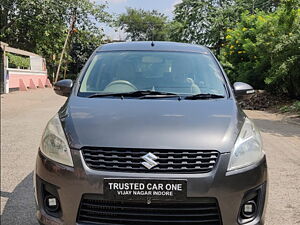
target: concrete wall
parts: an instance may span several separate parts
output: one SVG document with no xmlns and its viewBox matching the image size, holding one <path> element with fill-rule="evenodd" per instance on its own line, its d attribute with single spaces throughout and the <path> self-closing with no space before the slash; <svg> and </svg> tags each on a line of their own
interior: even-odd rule
<svg viewBox="0 0 300 225">
<path fill-rule="evenodd" d="M 37 87 L 42 88 L 49 85 L 47 82 L 48 76 L 47 78 L 47 73 L 46 71 L 42 71 L 24 70 L 8 68 L 7 70 L 8 74 L 8 83 L 9 89 L 21 89 L 19 88 L 23 86 L 21 85 L 25 85 L 26 88 L 35 88 Z"/>
<path fill-rule="evenodd" d="M 34 89 L 38 87 L 43 89 L 45 86 L 50 87 L 52 86 L 47 76 L 47 72 L 45 59 L 38 55 L 34 53 L 15 48 L 10 47 L 7 43 L 0 42 L 0 50 L 1 62 L 0 66 L 1 84 L 2 84 L 1 89 L 1 93 L 9 93 L 10 90 L 13 89 L 25 91 L 29 88 Z M 5 52 L 9 52 L 18 55 L 30 57 L 30 69 L 21 69 L 9 68 L 8 59 L 9 58 L 5 56 Z"/>
</svg>

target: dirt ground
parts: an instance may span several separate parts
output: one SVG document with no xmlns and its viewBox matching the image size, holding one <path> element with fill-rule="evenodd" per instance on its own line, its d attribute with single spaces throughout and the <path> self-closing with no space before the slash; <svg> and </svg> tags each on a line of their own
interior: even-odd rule
<svg viewBox="0 0 300 225">
<path fill-rule="evenodd" d="M 55 95 L 52 89 L 45 89 L 43 90 L 34 90 L 26 92 L 16 92 L 1 96 L 1 223 L 7 225 L 37 225 L 34 214 L 35 210 L 32 183 L 32 172 L 34 168 L 37 151 L 42 132 L 47 122 L 55 113 L 64 102 L 66 98 Z M 261 130 L 264 143 L 264 149 L 267 155 L 269 170 L 269 196 L 266 220 L 266 225 L 300 225 L 300 127 L 299 125 L 286 122 L 282 116 L 260 111 L 246 111 L 249 117 L 253 119 L 255 123 Z"/>
</svg>

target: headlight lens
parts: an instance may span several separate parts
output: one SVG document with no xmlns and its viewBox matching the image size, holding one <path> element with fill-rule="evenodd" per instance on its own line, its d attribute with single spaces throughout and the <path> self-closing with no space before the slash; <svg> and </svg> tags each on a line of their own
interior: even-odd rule
<svg viewBox="0 0 300 225">
<path fill-rule="evenodd" d="M 262 142 L 261 137 L 259 132 L 253 123 L 253 122 L 246 118 L 240 133 L 236 141 L 233 151 L 232 151 L 229 163 L 228 170 L 233 170 L 245 167 L 255 163 L 262 159 L 264 155 L 264 153 L 262 150 Z"/>
<path fill-rule="evenodd" d="M 47 157 L 55 161 L 65 165 L 72 166 L 73 168 L 73 163 L 69 146 L 64 132 L 58 115 L 57 113 L 48 123 L 43 135 L 40 147 L 41 152 Z"/>
</svg>

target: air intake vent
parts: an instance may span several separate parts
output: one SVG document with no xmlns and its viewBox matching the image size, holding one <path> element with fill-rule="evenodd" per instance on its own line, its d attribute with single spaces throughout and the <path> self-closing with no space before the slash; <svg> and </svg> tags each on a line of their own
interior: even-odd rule
<svg viewBox="0 0 300 225">
<path fill-rule="evenodd" d="M 92 169 L 96 170 L 107 171 L 134 172 L 147 173 L 205 173 L 209 172 L 213 169 L 217 162 L 219 155 L 219 151 L 209 150 L 158 150 L 138 149 L 94 148 L 83 148 L 82 151 L 83 157 L 87 166 Z M 146 168 L 142 163 L 146 161 L 141 158 L 150 152 L 155 155 L 155 166 L 150 169 Z"/>
<path fill-rule="evenodd" d="M 77 222 L 82 223 L 104 225 L 114 224 L 115 225 L 134 225 L 138 224 L 147 225 L 170 225 L 168 224 L 177 225 L 220 225 L 222 224 L 217 201 L 213 198 L 206 198 L 197 202 L 163 202 L 147 204 L 142 202 L 125 202 L 117 201 L 119 202 L 101 200 L 89 195 L 90 196 L 83 196 L 77 218 Z"/>
</svg>

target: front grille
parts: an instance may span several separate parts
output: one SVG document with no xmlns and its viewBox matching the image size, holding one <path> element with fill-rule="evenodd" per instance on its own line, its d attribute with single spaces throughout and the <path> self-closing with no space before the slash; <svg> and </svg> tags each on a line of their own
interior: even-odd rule
<svg viewBox="0 0 300 225">
<path fill-rule="evenodd" d="M 133 149 L 111 148 L 89 148 L 83 148 L 82 151 L 83 157 L 87 166 L 92 169 L 96 170 L 107 171 L 134 172 L 153 173 L 153 172 L 164 173 L 203 173 L 210 172 L 215 166 L 219 156 L 219 151 L 207 150 L 203 151 L 197 150 L 163 150 Z M 154 160 L 159 164 L 149 170 L 141 163 L 145 161 L 141 157 L 150 152 L 159 158 Z"/>
<path fill-rule="evenodd" d="M 141 202 L 134 202 L 108 201 L 97 199 L 94 197 L 86 197 L 84 196 L 81 202 L 77 218 L 77 222 L 81 224 L 90 224 L 107 225 L 111 224 L 118 225 L 134 225 L 138 224 L 149 225 L 166 225 L 170 224 L 175 225 L 222 225 L 219 209 L 217 202 L 214 198 L 206 198 L 198 202 L 162 202 L 149 204 Z"/>
</svg>

